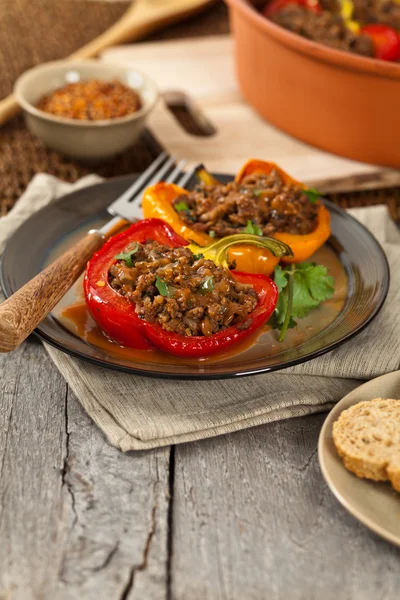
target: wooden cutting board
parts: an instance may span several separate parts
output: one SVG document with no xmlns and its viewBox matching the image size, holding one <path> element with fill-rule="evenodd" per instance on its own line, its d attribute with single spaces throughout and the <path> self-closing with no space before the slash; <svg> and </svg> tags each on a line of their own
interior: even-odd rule
<svg viewBox="0 0 400 600">
<path fill-rule="evenodd" d="M 263 120 L 245 101 L 241 95 L 235 76 L 233 53 L 233 42 L 229 36 L 215 36 L 173 41 L 128 45 L 107 50 L 102 56 L 102 61 L 128 64 L 145 72 L 155 80 L 162 92 L 183 91 L 191 97 L 215 128 L 217 133 L 209 137 L 199 137 L 187 134 L 161 100 L 148 122 L 155 135 L 171 154 L 186 158 L 191 162 L 204 162 L 208 168 L 217 172 L 235 172 L 250 157 L 261 158 L 277 162 L 293 176 L 308 182 L 360 174 L 362 179 L 372 179 L 375 183 L 376 177 L 388 185 L 399 185 L 399 172 L 356 162 L 330 154 L 309 146 L 285 134 Z"/>
</svg>

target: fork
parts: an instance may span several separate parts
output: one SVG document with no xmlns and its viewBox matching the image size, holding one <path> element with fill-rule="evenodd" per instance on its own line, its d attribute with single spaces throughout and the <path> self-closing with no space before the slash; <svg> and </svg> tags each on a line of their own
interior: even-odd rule
<svg viewBox="0 0 400 600">
<path fill-rule="evenodd" d="M 87 262 L 112 234 L 117 232 L 126 222 L 142 218 L 140 203 L 143 190 L 148 186 L 163 180 L 169 183 L 175 183 L 183 187 L 187 186 L 199 167 L 195 166 L 185 173 L 186 160 L 179 161 L 163 152 L 137 180 L 106 209 L 114 217 L 100 228 L 90 230 L 87 235 L 17 291 L 0 306 L 0 352 L 8 352 L 17 348 L 49 313 L 82 273 Z"/>
</svg>

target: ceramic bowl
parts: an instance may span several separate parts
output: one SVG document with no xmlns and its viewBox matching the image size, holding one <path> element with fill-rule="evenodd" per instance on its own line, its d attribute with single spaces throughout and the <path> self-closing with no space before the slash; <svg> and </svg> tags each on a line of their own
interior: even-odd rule
<svg viewBox="0 0 400 600">
<path fill-rule="evenodd" d="M 14 90 L 17 101 L 23 109 L 28 129 L 48 147 L 68 156 L 85 161 L 95 162 L 109 158 L 124 150 L 134 142 L 143 130 L 147 116 L 155 105 L 158 97 L 158 92 L 155 84 L 148 76 L 130 67 L 104 64 L 94 59 L 84 61 L 54 61 L 30 69 L 17 79 Z M 93 121 L 84 121 L 52 115 L 36 108 L 37 103 L 41 97 L 69 83 L 91 79 L 110 81 L 117 78 L 126 85 L 136 90 L 142 99 L 143 107 L 138 111 L 121 118 Z"/>
<path fill-rule="evenodd" d="M 361 479 L 346 469 L 334 446 L 332 432 L 333 424 L 339 417 L 342 412 L 360 401 L 367 401 L 376 398 L 400 398 L 400 371 L 395 371 L 371 380 L 356 388 L 339 401 L 329 414 L 321 430 L 318 447 L 318 454 L 321 470 L 325 480 L 333 493 L 342 505 L 357 519 L 376 533 L 394 544 L 400 546 L 399 495 L 388 482 L 377 482 L 366 479 Z"/>
<path fill-rule="evenodd" d="M 245 98 L 268 121 L 293 136 L 320 148 L 340 155 L 361 161 L 400 168 L 400 121 L 399 117 L 400 95 L 400 64 L 386 62 L 332 49 L 292 33 L 276 25 L 264 17 L 247 0 L 226 0 L 230 9 L 231 25 L 234 38 L 236 67 L 240 87 Z"/>
</svg>

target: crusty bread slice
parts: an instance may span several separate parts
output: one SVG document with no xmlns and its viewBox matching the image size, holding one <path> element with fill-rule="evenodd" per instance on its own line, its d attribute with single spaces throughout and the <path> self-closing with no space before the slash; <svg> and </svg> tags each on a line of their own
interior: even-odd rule
<svg viewBox="0 0 400 600">
<path fill-rule="evenodd" d="M 376 398 L 370 401 L 360 402 L 343 411 L 333 426 L 333 440 L 336 448 L 343 461 L 346 468 L 354 473 L 359 477 L 380 481 L 390 480 L 394 489 L 400 493 L 400 400 Z"/>
</svg>

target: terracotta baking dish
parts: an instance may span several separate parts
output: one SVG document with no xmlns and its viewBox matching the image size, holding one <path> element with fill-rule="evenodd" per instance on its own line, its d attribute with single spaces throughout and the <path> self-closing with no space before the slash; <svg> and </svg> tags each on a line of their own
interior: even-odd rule
<svg viewBox="0 0 400 600">
<path fill-rule="evenodd" d="M 231 25 L 235 43 L 236 66 L 240 87 L 246 99 L 264 118 L 286 132 L 304 141 L 328 151 L 361 161 L 400 168 L 400 64 L 371 59 L 332 49 L 308 40 L 285 30 L 269 21 L 256 11 L 252 4 L 244 0 L 225 0 L 230 8 Z"/>
</svg>

